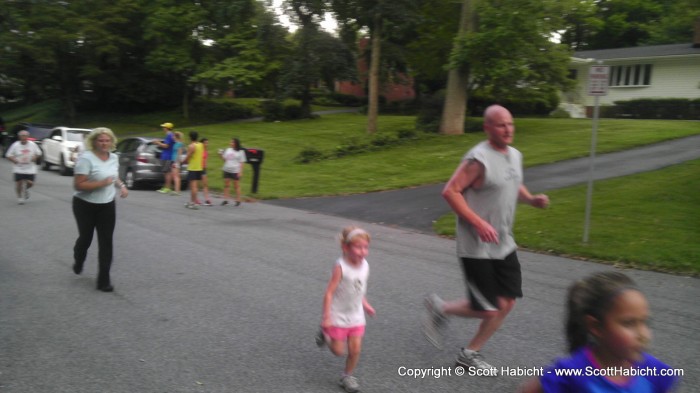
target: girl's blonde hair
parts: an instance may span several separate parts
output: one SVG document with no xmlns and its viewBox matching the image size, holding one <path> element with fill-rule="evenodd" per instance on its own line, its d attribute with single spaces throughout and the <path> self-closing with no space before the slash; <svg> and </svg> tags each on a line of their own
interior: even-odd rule
<svg viewBox="0 0 700 393">
<path fill-rule="evenodd" d="M 341 246 L 349 244 L 356 238 L 359 237 L 364 238 L 368 242 L 370 242 L 371 238 L 369 234 L 363 229 L 356 226 L 349 226 L 344 228 L 339 236 L 339 241 L 340 239 Z"/>
<path fill-rule="evenodd" d="M 177 132 L 174 132 L 174 137 L 175 135 L 176 140 L 181 141 L 183 137 L 183 133 L 179 131 L 175 131 Z"/>
<path fill-rule="evenodd" d="M 112 142 L 112 149 L 117 145 L 117 139 L 111 129 L 104 127 L 97 127 L 88 135 L 85 141 L 85 148 L 90 151 L 94 151 L 94 142 L 100 135 L 105 134 L 111 138 Z"/>
</svg>

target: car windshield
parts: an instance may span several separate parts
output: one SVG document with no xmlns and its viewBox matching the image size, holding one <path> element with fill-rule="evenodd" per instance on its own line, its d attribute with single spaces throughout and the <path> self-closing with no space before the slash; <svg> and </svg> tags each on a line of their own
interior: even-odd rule
<svg viewBox="0 0 700 393">
<path fill-rule="evenodd" d="M 83 141 L 85 135 L 86 137 L 88 133 L 89 132 L 80 131 L 68 130 L 66 136 L 67 134 L 67 140 L 69 141 L 73 141 L 78 142 Z"/>
</svg>

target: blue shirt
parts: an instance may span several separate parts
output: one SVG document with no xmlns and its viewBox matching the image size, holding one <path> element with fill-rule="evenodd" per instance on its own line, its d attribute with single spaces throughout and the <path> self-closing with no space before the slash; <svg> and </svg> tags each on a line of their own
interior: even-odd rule
<svg viewBox="0 0 700 393">
<path fill-rule="evenodd" d="M 172 132 L 168 132 L 165 139 L 161 142 L 165 144 L 169 147 L 163 149 L 161 153 L 161 160 L 171 160 L 173 159 L 172 155 L 174 144 L 174 136 Z"/>
<path fill-rule="evenodd" d="M 604 376 L 598 375 L 607 369 L 601 369 L 595 360 L 590 348 L 585 347 L 572 353 L 570 357 L 558 359 L 553 365 L 545 369 L 543 375 L 540 380 L 544 393 L 557 393 L 561 392 L 572 393 L 664 393 L 669 392 L 676 382 L 676 377 L 666 376 L 661 376 L 661 370 L 672 370 L 669 366 L 649 354 L 643 353 L 643 359 L 634 365 L 633 370 L 636 369 L 639 375 L 633 376 L 623 383 L 613 381 Z M 556 375 L 557 371 L 567 370 L 581 373 L 581 375 Z"/>
<path fill-rule="evenodd" d="M 111 177 L 117 182 L 118 176 L 119 165 L 117 156 L 110 152 L 109 157 L 106 161 L 101 160 L 91 151 L 86 151 L 79 156 L 74 171 L 74 175 L 86 175 L 89 181 L 99 181 Z M 116 190 L 113 184 L 90 191 L 76 191 L 74 195 L 79 198 L 91 203 L 101 204 L 108 203 L 114 200 L 116 195 Z"/>
</svg>

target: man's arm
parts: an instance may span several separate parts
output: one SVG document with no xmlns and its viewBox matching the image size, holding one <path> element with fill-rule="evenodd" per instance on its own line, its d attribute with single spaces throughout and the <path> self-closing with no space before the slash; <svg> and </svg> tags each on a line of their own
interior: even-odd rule
<svg viewBox="0 0 700 393">
<path fill-rule="evenodd" d="M 476 229 L 481 241 L 491 243 L 499 243 L 497 231 L 491 225 L 476 214 L 470 207 L 462 194 L 467 188 L 478 186 L 483 181 L 484 169 L 483 164 L 476 160 L 465 160 L 458 167 L 450 179 L 446 184 L 442 192 L 443 197 L 458 216 L 468 222 Z"/>
<path fill-rule="evenodd" d="M 549 199 L 547 195 L 543 194 L 538 194 L 533 196 L 529 191 L 525 185 L 521 185 L 519 189 L 518 200 L 522 203 L 526 203 L 534 207 L 541 208 L 546 208 L 549 204 Z"/>
</svg>

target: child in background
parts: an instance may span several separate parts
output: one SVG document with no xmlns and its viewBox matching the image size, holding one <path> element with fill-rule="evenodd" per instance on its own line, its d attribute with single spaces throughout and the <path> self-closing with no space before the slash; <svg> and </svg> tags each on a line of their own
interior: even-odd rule
<svg viewBox="0 0 700 393">
<path fill-rule="evenodd" d="M 370 235 L 361 228 L 351 226 L 344 229 L 340 236 L 341 249 L 343 254 L 336 262 L 324 296 L 321 329 L 315 340 L 319 346 L 328 345 L 331 352 L 337 356 L 343 356 L 347 353 L 345 368 L 339 383 L 348 392 L 356 392 L 360 389 L 357 378 L 353 376 L 353 372 L 359 360 L 366 323 L 365 312 L 371 316 L 375 315 L 375 311 L 366 298 L 367 281 L 369 276 L 369 266 L 365 258 L 368 254 Z"/>
<path fill-rule="evenodd" d="M 648 325 L 649 307 L 646 298 L 628 276 L 617 272 L 599 272 L 575 283 L 568 290 L 566 332 L 570 353 L 569 357 L 558 359 L 554 364 L 546 369 L 540 378 L 528 381 L 521 389 L 522 393 L 544 392 L 549 393 L 561 392 L 620 393 L 662 393 L 671 391 L 677 381 L 674 376 L 662 376 L 664 370 L 672 371 L 669 366 L 644 351 L 652 336 Z M 581 370 L 582 375 L 557 375 L 555 370 Z"/>
<path fill-rule="evenodd" d="M 246 162 L 246 158 L 245 151 L 241 148 L 239 139 L 233 138 L 230 143 L 230 147 L 225 150 L 220 150 L 219 153 L 224 162 L 223 170 L 224 186 L 223 201 L 221 205 L 227 205 L 230 198 L 230 184 L 233 179 L 236 196 L 235 206 L 239 206 L 241 201 L 240 180 L 242 176 L 243 168 L 242 164 Z"/>
<path fill-rule="evenodd" d="M 181 191 L 181 185 L 180 170 L 184 152 L 184 144 L 182 141 L 183 136 L 182 132 L 176 131 L 178 132 L 174 132 L 174 141 L 172 153 L 172 165 L 171 174 L 174 186 L 174 190 L 170 194 L 174 196 L 179 196 Z"/>
<path fill-rule="evenodd" d="M 203 152 L 203 167 L 201 183 L 202 183 L 202 188 L 204 199 L 204 206 L 212 206 L 209 195 L 208 182 L 207 170 L 208 148 L 208 138 L 202 138 L 200 142 L 202 143 L 204 149 Z"/>
</svg>

